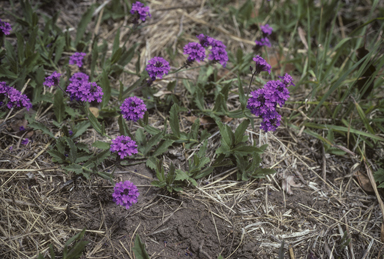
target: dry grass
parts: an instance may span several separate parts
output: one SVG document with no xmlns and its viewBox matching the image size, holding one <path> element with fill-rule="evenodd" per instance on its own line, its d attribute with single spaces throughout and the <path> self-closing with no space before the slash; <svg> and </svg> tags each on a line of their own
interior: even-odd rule
<svg viewBox="0 0 384 259">
<path fill-rule="evenodd" d="M 340 253 L 340 241 L 345 232 L 352 240 L 344 249 L 349 258 L 369 258 L 378 253 L 384 243 L 380 239 L 380 229 L 382 221 L 382 213 L 375 197 L 365 192 L 355 178 L 356 172 L 366 170 L 359 158 L 349 155 L 339 157 L 323 154 L 320 141 L 282 126 L 274 133 L 265 133 L 248 128 L 247 132 L 251 143 L 269 145 L 263 156 L 263 165 L 277 170 L 277 174 L 269 176 L 265 180 L 235 181 L 236 167 L 202 180 L 197 187 L 185 189 L 180 196 L 195 200 L 205 204 L 207 212 L 214 222 L 219 219 L 223 220 L 232 231 L 228 237 L 230 241 L 228 259 L 241 248 L 250 247 L 250 251 L 261 258 L 274 258 L 284 239 L 286 248 L 290 251 L 290 258 L 316 258 L 307 256 L 316 254 L 322 258 L 332 258 L 332 254 Z M 33 143 L 25 146 L 19 144 L 9 153 L 9 147 L 20 142 L 20 138 L 3 125 L 0 138 L 2 148 L 0 155 L 0 258 L 35 258 L 38 251 L 46 255 L 49 243 L 58 251 L 62 250 L 67 239 L 82 230 L 71 226 L 71 218 L 85 218 L 88 210 L 95 210 L 83 201 L 96 192 L 93 188 L 100 187 L 110 192 L 112 187 L 109 183 L 96 179 L 76 184 L 56 165 L 50 161 L 50 156 L 45 152 L 52 142 L 36 131 Z M 225 43 L 231 51 L 241 48 L 246 52 L 251 51 L 254 38 L 242 39 L 238 37 L 238 29 L 213 23 L 215 14 L 205 7 L 206 1 L 167 1 L 151 1 L 152 18 L 149 25 L 133 38 L 132 42 L 146 42 L 140 49 L 142 67 L 154 56 L 167 56 L 164 48 L 169 47 L 182 53 L 181 41 L 194 41 L 200 27 L 209 27 L 212 34 Z M 101 202 L 98 206 L 102 220 L 98 230 L 87 230 L 92 241 L 87 250 L 86 258 L 96 258 L 105 243 L 110 243 L 114 252 L 120 251 L 133 258 L 132 247 L 122 242 L 116 243 L 111 234 L 120 226 L 117 221 L 108 227 L 105 223 L 106 212 Z M 83 2 L 80 9 L 72 9 L 71 1 L 66 1 L 66 5 L 61 7 L 64 11 L 60 17 L 61 24 L 73 27 L 79 19 L 84 8 L 92 2 Z M 97 26 L 97 17 L 89 27 L 112 45 L 116 30 L 121 25 L 126 25 L 127 19 L 110 25 L 104 24 Z M 220 138 L 216 131 L 212 133 L 207 154 L 212 158 Z M 154 126 L 161 128 L 166 115 L 156 111 L 150 119 Z M 99 138 L 91 128 L 80 141 L 90 143 Z M 158 204 L 161 200 L 150 200 L 132 214 L 142 212 Z M 74 188 L 84 189 L 84 200 L 69 198 Z M 155 83 L 154 87 L 161 89 L 176 76 L 172 75 Z M 178 73 L 177 77 L 194 78 L 199 71 Z M 48 114 L 52 111 L 41 111 L 39 121 L 49 121 Z M 131 76 L 124 76 L 123 83 L 127 86 L 136 79 Z M 236 97 L 230 96 L 229 107 L 238 107 Z M 177 94 L 184 103 L 185 90 L 177 87 Z M 183 129 L 187 131 L 191 124 L 182 116 Z M 235 119 L 228 124 L 234 129 L 242 121 Z M 206 248 L 202 242 L 199 251 L 209 258 Z M 182 64 L 185 58 L 179 54 L 174 63 Z M 129 29 L 122 28 L 121 37 L 123 42 Z M 134 61 L 124 69 L 135 71 Z M 152 234 L 172 216 L 164 217 L 163 223 L 153 230 Z M 18 120 L 10 114 L 8 125 Z M 182 149 L 183 157 L 188 158 L 191 154 Z M 116 132 L 116 123 L 107 132 Z M 216 227 L 216 237 L 223 243 Z M 302 100 L 300 96 L 293 96 L 292 100 Z M 299 106 L 290 106 L 291 110 L 297 110 Z M 287 185 L 301 186 L 287 189 Z"/>
</svg>

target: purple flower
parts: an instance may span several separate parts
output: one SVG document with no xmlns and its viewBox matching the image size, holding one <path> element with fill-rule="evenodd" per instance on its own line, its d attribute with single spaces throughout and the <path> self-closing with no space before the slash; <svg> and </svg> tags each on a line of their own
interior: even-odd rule
<svg viewBox="0 0 384 259">
<path fill-rule="evenodd" d="M 89 78 L 89 76 L 81 72 L 76 72 L 78 73 L 73 74 L 71 78 L 70 77 L 69 81 L 74 82 L 88 82 Z"/>
<path fill-rule="evenodd" d="M 284 76 L 280 76 L 279 78 L 283 80 L 282 81 L 285 85 L 286 87 L 291 86 L 296 86 L 293 83 L 293 79 L 290 75 L 286 73 Z"/>
<path fill-rule="evenodd" d="M 68 132 L 70 136 L 73 135 L 73 131 L 72 130 L 68 130 L 70 131 Z"/>
<path fill-rule="evenodd" d="M 167 75 L 170 70 L 170 68 L 169 64 L 164 58 L 160 57 L 155 57 L 150 60 L 149 61 L 147 66 L 146 69 L 150 77 L 154 80 L 157 78 L 161 79 L 163 75 Z"/>
<path fill-rule="evenodd" d="M 287 101 L 289 97 L 289 91 L 284 83 L 285 82 L 277 81 L 269 81 L 264 87 L 269 93 L 269 99 L 273 102 L 279 104 L 280 108 L 281 107 L 285 104 L 286 99 Z"/>
<path fill-rule="evenodd" d="M 271 131 L 275 131 L 280 124 L 281 119 L 281 115 L 274 110 L 267 113 L 263 115 L 263 120 L 260 127 L 262 129 L 266 132 Z"/>
<path fill-rule="evenodd" d="M 19 129 L 19 131 L 24 131 L 26 129 L 22 126 L 20 126 Z"/>
<path fill-rule="evenodd" d="M 199 40 L 201 46 L 203 47 L 207 47 L 211 46 L 214 40 L 214 39 L 208 36 L 203 35 L 205 34 L 201 34 L 196 36 Z"/>
<path fill-rule="evenodd" d="M 263 37 L 267 37 L 267 36 L 271 35 L 273 30 L 272 27 L 267 24 L 263 26 L 260 26 L 261 30 L 263 34 Z"/>
<path fill-rule="evenodd" d="M 256 62 L 256 73 L 258 74 L 263 71 L 265 71 L 269 73 L 270 75 L 271 70 L 271 66 L 261 57 L 257 55 L 252 60 Z"/>
<path fill-rule="evenodd" d="M 1 18 L 0 21 L 0 28 L 1 32 L 5 35 L 9 35 L 11 30 L 12 30 L 11 25 L 9 23 L 1 21 Z"/>
<path fill-rule="evenodd" d="M 130 98 L 125 99 L 121 106 L 120 107 L 123 118 L 127 120 L 138 121 L 141 117 L 142 119 L 144 114 L 147 109 L 145 104 L 143 100 L 137 97 L 128 97 Z"/>
<path fill-rule="evenodd" d="M 66 90 L 70 95 L 71 100 L 75 99 L 78 101 L 84 101 L 91 102 L 96 100 L 99 104 L 102 100 L 103 92 L 102 93 L 102 88 L 99 86 L 94 82 L 88 82 L 89 77 L 86 74 L 79 72 L 73 75 L 69 80 L 71 82 L 68 86 Z"/>
<path fill-rule="evenodd" d="M 139 16 L 138 18 L 145 22 L 146 18 L 147 17 L 151 17 L 151 15 L 149 11 L 149 7 L 147 5 L 145 8 L 144 4 L 138 1 L 132 5 L 131 14 L 135 14 Z"/>
<path fill-rule="evenodd" d="M 111 152 L 117 152 L 121 159 L 122 159 L 127 156 L 131 156 L 134 154 L 138 153 L 136 142 L 132 140 L 131 139 L 129 136 L 119 136 L 112 140 L 112 143 L 110 149 Z"/>
<path fill-rule="evenodd" d="M 44 82 L 43 84 L 49 87 L 53 86 L 58 85 L 61 74 L 55 71 L 50 75 L 51 76 L 46 77 Z"/>
<path fill-rule="evenodd" d="M 226 64 L 228 60 L 228 56 L 226 51 L 225 48 L 215 47 L 214 46 L 211 50 L 211 52 L 208 59 L 214 61 L 214 62 L 218 62 L 224 67 L 226 67 Z"/>
<path fill-rule="evenodd" d="M 214 48 L 219 48 L 226 49 L 226 47 L 224 43 L 222 41 L 218 40 L 212 38 L 211 44 L 210 45 L 212 46 L 212 50 Z"/>
<path fill-rule="evenodd" d="M 10 146 L 9 150 L 12 151 L 13 150 L 13 146 Z"/>
<path fill-rule="evenodd" d="M 27 138 L 26 138 L 20 142 L 22 143 L 20 144 L 27 145 L 29 143 L 29 139 Z"/>
<path fill-rule="evenodd" d="M 264 37 L 266 38 L 261 38 L 259 42 L 258 40 L 255 41 L 256 45 L 257 46 L 261 46 L 259 47 L 264 46 L 271 47 L 271 44 L 268 38 Z"/>
<path fill-rule="evenodd" d="M 114 192 L 112 195 L 114 202 L 118 205 L 125 206 L 127 210 L 128 209 L 135 203 L 137 203 L 139 194 L 137 187 L 131 182 L 129 181 L 126 181 L 117 183 L 116 184 L 114 188 Z"/>
<path fill-rule="evenodd" d="M 81 53 L 77 52 L 71 56 L 69 60 L 69 64 L 73 65 L 77 65 L 78 67 L 82 67 L 83 63 L 83 59 L 86 55 L 86 53 Z"/>
<path fill-rule="evenodd" d="M 3 99 L 8 100 L 7 107 L 10 109 L 16 107 L 24 107 L 29 111 L 30 108 L 32 108 L 32 105 L 29 98 L 25 95 L 21 94 L 21 92 L 16 89 L 12 87 L 7 86 L 5 82 L 0 82 L 0 92 L 3 96 L 0 95 L 0 99 Z"/>
<path fill-rule="evenodd" d="M 260 117 L 264 120 L 261 124 L 261 128 L 265 131 L 275 131 L 280 124 L 281 119 L 281 115 L 277 113 L 276 108 L 278 104 L 281 108 L 289 97 L 289 91 L 287 87 L 292 84 L 292 77 L 287 74 L 283 77 L 280 77 L 280 81 L 276 80 L 270 81 L 266 83 L 262 89 L 258 89 L 252 92 L 251 91 L 251 96 L 248 100 L 247 108 L 255 115 Z"/>
<path fill-rule="evenodd" d="M 204 47 L 200 44 L 195 42 L 191 42 L 184 46 L 184 54 L 189 55 L 188 60 L 188 62 L 193 62 L 191 61 L 197 60 L 198 62 L 203 61 L 206 55 L 205 56 L 205 51 Z"/>
</svg>

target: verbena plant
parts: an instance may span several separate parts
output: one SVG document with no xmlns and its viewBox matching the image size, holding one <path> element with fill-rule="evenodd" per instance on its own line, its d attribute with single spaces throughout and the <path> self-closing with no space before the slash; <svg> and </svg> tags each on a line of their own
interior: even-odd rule
<svg viewBox="0 0 384 259">
<path fill-rule="evenodd" d="M 287 84 L 275 81 L 258 92 L 244 93 L 242 79 L 243 70 L 249 67 L 253 53 L 244 54 L 238 51 L 236 60 L 229 61 L 225 45 L 220 41 L 203 34 L 197 36 L 196 42 L 190 42 L 184 46 L 184 54 L 189 56 L 179 69 L 171 71 L 168 61 L 161 57 L 152 58 L 144 70 L 140 66 L 140 58 L 136 51 L 138 44 L 129 45 L 129 36 L 140 30 L 150 18 L 149 8 L 138 2 L 126 8 L 130 11 L 130 32 L 125 42 L 120 42 L 120 30 L 117 31 L 110 55 L 106 43 L 86 31 L 86 26 L 91 20 L 96 6 L 92 5 L 83 15 L 77 29 L 75 38 L 70 37 L 68 29 L 63 31 L 56 24 L 58 13 L 51 18 L 38 16 L 28 1 L 22 1 L 24 17 L 15 17 L 17 24 L 13 25 L 12 34 L 17 41 L 14 47 L 8 37 L 10 30 L 2 33 L 2 63 L 0 75 L 2 81 L 0 117 L 6 120 L 13 110 L 23 109 L 46 110 L 52 107 L 55 117 L 49 124 L 38 121 L 35 111 L 25 115 L 31 129 L 40 130 L 55 142 L 48 152 L 54 162 L 61 164 L 65 171 L 89 178 L 94 174 L 113 181 L 113 175 L 99 168 L 102 163 L 129 164 L 129 160 L 145 161 L 149 168 L 156 170 L 157 181 L 152 183 L 171 192 L 179 191 L 188 184 L 197 185 L 196 181 L 211 174 L 216 167 L 235 165 L 238 169 L 237 180 L 246 180 L 251 177 L 260 178 L 275 171 L 262 168 L 260 156 L 266 148 L 249 145 L 245 133 L 248 126 L 253 120 L 252 113 L 263 118 L 262 128 L 266 131 L 275 130 L 280 123 L 281 117 L 275 110 L 278 105 L 282 106 L 289 95 L 281 97 L 278 89 L 286 91 Z M 153 85 L 155 80 L 174 73 L 193 69 L 200 69 L 196 82 L 183 80 L 190 106 L 184 107 L 174 94 L 169 95 L 164 101 L 156 97 Z M 213 161 L 205 155 L 210 134 L 199 127 L 199 119 L 195 120 L 189 132 L 180 130 L 180 113 L 191 111 L 197 116 L 209 116 L 217 123 L 221 136 L 221 144 Z M 172 147 L 182 144 L 188 150 L 199 149 L 188 162 L 188 170 L 184 171 L 171 166 L 167 174 L 158 158 Z M 136 192 L 130 182 L 126 182 L 115 188 L 114 198 L 117 203 L 128 208 L 137 201 L 138 192 L 128 202 L 122 202 L 124 195 Z M 161 130 L 149 125 L 148 118 L 154 104 L 169 115 L 164 123 L 165 127 Z M 103 138 L 111 141 L 97 141 L 91 145 L 98 151 L 92 150 L 83 143 L 78 143 L 79 139 L 91 126 Z M 271 72 L 268 63 L 258 55 L 252 69 L 252 79 L 264 71 Z M 229 92 L 237 85 L 241 106 L 234 110 L 229 110 L 227 104 Z M 221 65 L 237 72 L 239 77 L 224 81 L 217 79 L 217 73 Z M 111 122 L 110 117 L 117 117 L 120 136 L 114 137 L 108 135 L 106 130 Z M 265 25 L 262 29 L 263 33 L 256 45 L 270 46 L 268 39 L 272 32 L 272 27 Z M 224 116 L 246 119 L 234 130 L 220 120 Z M 138 78 L 132 85 L 124 86 L 120 80 L 122 73 Z M 124 67 L 136 57 L 136 72 L 127 71 Z M 107 10 L 103 18 L 113 16 L 116 0 Z M 131 95 L 136 88 L 142 89 L 144 100 Z M 168 91 L 174 91 L 176 80 L 167 85 Z M 141 127 L 132 133 L 131 123 L 138 123 Z M 213 108 L 207 108 L 206 101 L 213 98 L 214 104 Z M 91 111 L 96 105 L 100 113 L 95 116 Z M 74 53 L 68 58 L 62 54 L 66 52 Z M 203 62 L 209 60 L 202 65 L 196 66 L 196 62 Z M 72 72 L 77 65 L 80 71 Z M 45 25 L 41 29 L 41 18 Z M 112 88 L 117 82 L 118 88 Z M 84 59 L 88 54 L 91 59 Z M 120 19 L 120 14 L 114 17 Z"/>
</svg>

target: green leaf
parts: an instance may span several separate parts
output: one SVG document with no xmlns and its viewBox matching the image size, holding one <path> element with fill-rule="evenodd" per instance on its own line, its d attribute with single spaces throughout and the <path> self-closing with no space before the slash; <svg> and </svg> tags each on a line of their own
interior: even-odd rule
<svg viewBox="0 0 384 259">
<path fill-rule="evenodd" d="M 71 138 L 65 137 L 65 141 L 66 141 L 70 149 L 69 155 L 68 157 L 72 163 L 75 163 L 77 158 L 77 149 L 74 143 Z"/>
<path fill-rule="evenodd" d="M 73 139 L 74 139 L 82 135 L 89 127 L 91 125 L 89 121 L 82 121 L 84 122 L 77 123 L 73 129 L 74 130 L 74 134 L 70 137 Z"/>
<path fill-rule="evenodd" d="M 89 9 L 84 13 L 78 25 L 77 30 L 75 41 L 74 43 L 76 47 L 79 42 L 82 38 L 86 30 L 88 24 L 91 22 L 93 13 L 94 11 L 95 5 L 91 5 Z"/>
<path fill-rule="evenodd" d="M 46 151 L 52 156 L 53 159 L 52 160 L 53 162 L 64 163 L 66 159 L 64 155 L 65 154 L 63 154 L 56 150 L 48 150 L 50 151 Z"/>
<path fill-rule="evenodd" d="M 133 137 L 129 130 L 129 129 L 126 122 L 123 118 L 121 114 L 118 119 L 118 122 L 120 135 L 132 137 L 130 138 L 133 139 Z"/>
<path fill-rule="evenodd" d="M 168 151 L 169 147 L 175 142 L 171 140 L 165 140 L 163 141 L 162 141 L 160 145 L 157 147 L 152 155 L 154 157 L 158 156 L 162 154 L 167 151 Z"/>
<path fill-rule="evenodd" d="M 111 64 L 114 64 L 119 61 L 119 60 L 122 56 L 122 48 L 118 48 L 116 52 L 114 54 L 111 59 Z"/>
<path fill-rule="evenodd" d="M 36 121 L 34 122 L 29 124 L 28 126 L 36 130 L 40 130 L 45 134 L 46 134 L 51 137 L 54 138 L 55 138 L 54 136 L 45 125 Z"/>
<path fill-rule="evenodd" d="M 112 174 L 104 172 L 98 171 L 96 171 L 96 174 L 107 180 L 113 181 L 113 179 Z"/>
<path fill-rule="evenodd" d="M 98 49 L 96 41 L 92 49 L 91 66 L 91 70 L 90 77 L 91 75 L 91 80 L 93 79 L 94 73 L 96 66 L 98 58 L 99 53 L 98 50 Z"/>
<path fill-rule="evenodd" d="M 196 97 L 195 102 L 198 108 L 202 111 L 204 110 L 204 95 L 202 90 L 198 87 L 197 87 L 195 91 L 196 91 Z"/>
<path fill-rule="evenodd" d="M 101 104 L 101 108 L 102 108 L 106 107 L 110 99 L 111 95 L 111 89 L 110 84 L 107 73 L 105 70 L 102 73 L 101 79 L 100 81 L 100 85 L 103 90 L 103 95 Z"/>
<path fill-rule="evenodd" d="M 55 54 L 54 63 L 57 64 L 62 56 L 62 54 L 64 50 L 65 43 L 65 39 L 64 36 L 59 36 L 56 41 L 55 44 Z"/>
<path fill-rule="evenodd" d="M 102 132 L 102 126 L 97 119 L 89 109 L 90 108 L 85 108 L 88 109 L 88 117 L 89 121 L 92 126 L 96 131 L 98 133 L 101 135 L 103 135 Z"/>
<path fill-rule="evenodd" d="M 147 166 L 152 169 L 155 170 L 156 170 L 156 158 L 152 156 L 148 158 L 146 162 L 146 166 Z"/>
<path fill-rule="evenodd" d="M 178 114 L 179 108 L 177 104 L 176 103 L 171 107 L 170 114 L 170 126 L 173 132 L 177 138 L 180 138 L 179 120 Z"/>
<path fill-rule="evenodd" d="M 51 258 L 51 259 L 55 259 L 55 255 L 54 250 L 52 244 L 49 245 L 49 250 Z M 44 259 L 44 258 L 45 257 L 41 258 Z"/>
<path fill-rule="evenodd" d="M 120 27 L 117 31 L 113 44 L 112 51 L 112 56 L 114 55 L 119 48 L 120 44 Z"/>
<path fill-rule="evenodd" d="M 242 142 L 243 137 L 246 130 L 250 122 L 248 119 L 246 119 L 239 125 L 235 132 L 235 145 L 236 145 L 241 142 Z"/>
<path fill-rule="evenodd" d="M 90 241 L 81 241 L 77 242 L 71 250 L 70 250 L 65 258 L 68 259 L 76 259 L 80 258 L 84 251 L 86 246 L 89 242 Z"/>
<path fill-rule="evenodd" d="M 107 150 L 105 150 L 99 153 L 95 156 L 91 157 L 87 162 L 83 164 L 83 167 L 88 167 L 95 166 L 99 164 L 105 160 L 105 159 L 109 157 L 111 153 L 110 153 L 109 149 Z"/>
<path fill-rule="evenodd" d="M 109 143 L 104 142 L 100 141 L 96 141 L 91 145 L 94 147 L 105 150 L 110 149 L 111 144 Z"/>
<path fill-rule="evenodd" d="M 63 169 L 70 172 L 74 172 L 79 175 L 82 174 L 83 174 L 83 169 L 81 165 L 75 164 L 71 164 L 65 167 L 63 167 Z"/>
<path fill-rule="evenodd" d="M 155 144 L 156 144 L 161 140 L 163 136 L 163 132 L 159 132 L 159 133 L 155 135 L 147 142 L 145 147 L 144 148 L 143 154 L 146 155 L 147 155 L 147 154 Z"/>
<path fill-rule="evenodd" d="M 144 243 L 142 243 L 140 238 L 138 234 L 137 234 L 135 238 L 134 244 L 133 251 L 135 255 L 136 259 L 150 259 L 150 258 L 145 248 L 145 247 Z"/>
<path fill-rule="evenodd" d="M 136 67 L 136 74 L 139 75 L 140 75 L 140 69 L 141 71 L 140 64 L 140 60 L 141 56 L 140 55 L 140 51 L 138 54 L 138 58 L 136 62 L 135 69 Z"/>
<path fill-rule="evenodd" d="M 61 123 L 64 120 L 65 116 L 65 105 L 64 100 L 63 91 L 62 91 L 58 89 L 55 94 L 54 97 L 53 110 L 57 120 L 57 122 Z"/>
<path fill-rule="evenodd" d="M 375 134 L 375 133 L 370 124 L 369 123 L 368 119 L 367 119 L 365 114 L 360 105 L 354 100 L 354 103 L 358 113 L 366 128 L 371 134 Z"/>
</svg>

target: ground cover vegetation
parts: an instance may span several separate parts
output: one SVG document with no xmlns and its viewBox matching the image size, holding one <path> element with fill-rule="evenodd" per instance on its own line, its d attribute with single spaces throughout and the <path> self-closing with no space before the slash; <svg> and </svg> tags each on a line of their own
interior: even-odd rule
<svg viewBox="0 0 384 259">
<path fill-rule="evenodd" d="M 381 197 L 384 186 L 383 149 L 384 134 L 383 121 L 383 19 L 384 4 L 377 0 L 352 3 L 341 1 L 184 1 L 144 2 L 123 0 L 68 2 L 22 0 L 1 3 L 0 22 L 0 146 L 1 182 L 0 253 L 2 258 L 276 258 L 380 258 L 384 242 L 384 206 Z"/>
</svg>

